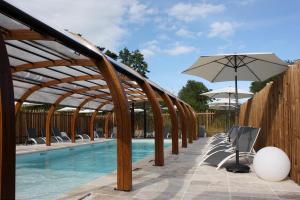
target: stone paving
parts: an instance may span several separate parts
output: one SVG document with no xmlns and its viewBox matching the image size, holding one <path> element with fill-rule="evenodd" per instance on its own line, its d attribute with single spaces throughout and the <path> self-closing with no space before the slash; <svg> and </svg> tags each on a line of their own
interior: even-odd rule
<svg viewBox="0 0 300 200">
<path fill-rule="evenodd" d="M 120 200 L 133 199 L 140 200 L 153 199 L 157 200 L 164 199 L 181 199 L 228 200 L 250 199 L 257 200 L 268 199 L 266 200 L 277 199 L 300 199 L 300 186 L 295 183 L 291 180 L 287 179 L 281 182 L 267 182 L 257 178 L 253 170 L 247 174 L 240 174 L 228 173 L 225 169 L 216 170 L 215 167 L 205 165 L 199 166 L 198 164 L 201 159 L 201 155 L 207 140 L 202 139 L 195 142 L 186 149 L 180 149 L 180 155 L 172 155 L 168 152 L 165 153 L 165 166 L 161 167 L 157 167 L 153 166 L 153 156 L 149 157 L 133 165 L 133 190 L 130 192 L 123 192 L 114 190 L 116 183 L 116 175 L 113 173 L 95 180 L 64 195 L 61 199 L 80 199 L 84 200 L 97 199 L 113 199 Z"/>
</svg>

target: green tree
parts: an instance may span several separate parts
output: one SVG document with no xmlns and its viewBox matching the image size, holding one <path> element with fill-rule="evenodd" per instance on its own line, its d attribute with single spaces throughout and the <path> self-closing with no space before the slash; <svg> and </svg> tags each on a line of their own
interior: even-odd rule
<svg viewBox="0 0 300 200">
<path fill-rule="evenodd" d="M 260 90 L 264 88 L 267 83 L 275 80 L 277 76 L 273 76 L 275 77 L 272 77 L 264 81 L 253 81 L 250 86 L 250 91 L 253 93 L 259 92 Z M 289 64 L 294 64 L 294 61 L 290 60 L 286 60 L 285 62 Z"/>
<path fill-rule="evenodd" d="M 131 67 L 132 63 L 133 63 L 132 59 L 132 55 L 130 51 L 125 47 L 123 50 L 119 51 L 119 58 L 123 64 L 124 64 Z"/>
<path fill-rule="evenodd" d="M 192 106 L 195 111 L 199 112 L 203 112 L 208 109 L 208 104 L 209 98 L 205 96 L 199 95 L 202 93 L 207 92 L 209 91 L 207 87 L 201 82 L 198 82 L 193 80 L 189 80 L 184 87 L 180 90 L 178 95 L 180 99 L 186 102 Z"/>
<path fill-rule="evenodd" d="M 97 46 L 98 49 L 106 55 L 115 60 L 119 59 L 118 58 L 118 55 L 117 54 L 113 52 L 108 49 L 105 51 L 106 48 L 105 47 L 101 47 Z"/>
<path fill-rule="evenodd" d="M 125 47 L 124 49 L 119 52 L 119 58 L 122 63 L 132 68 L 142 75 L 142 76 L 147 77 L 147 73 L 149 73 L 148 66 L 144 59 L 144 55 L 138 50 L 132 51 L 131 52 Z"/>
<path fill-rule="evenodd" d="M 109 50 L 106 50 L 105 53 L 106 55 L 115 60 L 119 59 L 118 58 L 118 55 L 115 53 Z"/>
<path fill-rule="evenodd" d="M 276 77 L 275 75 L 274 77 L 272 77 L 264 81 L 253 81 L 250 86 L 250 91 L 253 93 L 259 92 L 260 90 L 264 88 L 267 83 L 274 80 Z"/>
</svg>

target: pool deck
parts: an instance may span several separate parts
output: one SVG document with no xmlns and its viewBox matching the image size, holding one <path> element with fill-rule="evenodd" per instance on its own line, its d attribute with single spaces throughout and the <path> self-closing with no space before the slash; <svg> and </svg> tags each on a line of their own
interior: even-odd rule
<svg viewBox="0 0 300 200">
<path fill-rule="evenodd" d="M 78 146 L 87 144 L 100 143 L 106 141 L 112 140 L 113 139 L 95 138 L 94 142 L 86 139 L 87 140 L 76 140 L 76 143 L 67 142 L 59 143 L 52 143 L 51 146 L 47 146 L 44 144 L 26 145 L 17 145 L 16 148 L 16 154 L 23 154 L 37 152 L 64 148 Z"/>
<path fill-rule="evenodd" d="M 148 157 L 141 161 L 133 164 L 133 190 L 130 192 L 114 191 L 116 184 L 116 177 L 115 173 L 99 178 L 64 195 L 60 200 L 75 199 L 89 200 L 92 199 L 102 199 L 100 200 L 111 199 L 121 200 L 132 199 L 140 200 L 153 199 L 157 200 L 164 199 L 184 199 L 227 200 L 247 199 L 260 200 L 265 199 L 269 200 L 274 199 L 300 199 L 300 186 L 295 183 L 291 180 L 287 179 L 281 182 L 269 182 L 259 179 L 252 170 L 247 174 L 238 174 L 230 173 L 223 169 L 217 171 L 214 167 L 205 165 L 199 166 L 198 164 L 201 159 L 207 139 L 201 139 L 196 141 L 186 149 L 180 149 L 180 155 L 171 155 L 169 151 L 165 153 L 165 166 L 161 167 L 157 167 L 153 166 L 153 156 Z"/>
</svg>

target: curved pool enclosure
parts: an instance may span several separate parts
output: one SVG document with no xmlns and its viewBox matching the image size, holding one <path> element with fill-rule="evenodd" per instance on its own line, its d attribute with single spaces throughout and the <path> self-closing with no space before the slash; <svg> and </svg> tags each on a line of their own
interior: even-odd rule
<svg viewBox="0 0 300 200">
<path fill-rule="evenodd" d="M 54 150 L 38 152 L 20 155 L 17 156 L 16 171 L 16 195 L 17 199 L 52 199 L 58 197 L 71 190 L 79 186 L 116 170 L 116 141 L 114 140 L 91 144 Z M 132 162 L 135 162 L 144 158 L 149 155 L 153 154 L 154 150 L 154 140 L 133 140 L 132 145 Z M 164 146 L 168 148 L 171 144 L 171 140 L 165 140 Z"/>
</svg>

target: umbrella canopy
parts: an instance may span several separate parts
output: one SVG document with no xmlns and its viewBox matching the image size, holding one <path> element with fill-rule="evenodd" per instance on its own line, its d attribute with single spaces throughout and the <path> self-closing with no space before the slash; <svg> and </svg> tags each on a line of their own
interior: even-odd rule
<svg viewBox="0 0 300 200">
<path fill-rule="evenodd" d="M 271 53 L 238 53 L 234 54 L 222 54 L 210 56 L 202 56 L 190 67 L 182 73 L 199 76 L 212 82 L 216 82 L 231 81 L 235 80 L 235 76 L 237 76 L 237 80 L 254 81 L 263 81 L 271 77 L 281 73 L 287 69 L 288 67 L 287 63 L 278 58 L 275 54 Z"/>
<path fill-rule="evenodd" d="M 227 98 L 220 98 L 216 99 L 214 101 L 210 102 L 209 101 L 209 105 L 227 105 L 227 107 L 229 103 L 229 99 Z M 236 102 L 235 98 L 234 100 L 233 98 L 231 101 L 232 104 L 235 104 Z"/>
<path fill-rule="evenodd" d="M 263 81 L 271 77 L 281 73 L 288 69 L 288 65 L 274 54 L 272 53 L 236 53 L 232 54 L 222 54 L 210 56 L 202 56 L 190 67 L 183 72 L 184 73 L 192 75 L 199 76 L 212 82 L 235 81 L 236 116 L 236 123 L 238 119 L 238 95 L 237 82 L 238 80 L 253 81 Z"/>
<path fill-rule="evenodd" d="M 217 110 L 234 110 L 235 108 L 236 107 L 232 105 L 228 106 L 227 104 L 210 104 L 209 107 L 210 109 Z"/>
<path fill-rule="evenodd" d="M 210 98 L 230 98 L 235 97 L 235 88 L 233 87 L 227 87 L 225 88 L 219 89 L 204 93 L 200 94 L 202 95 L 207 96 Z M 238 98 L 248 98 L 253 96 L 253 93 L 249 92 L 244 90 L 238 89 Z M 228 100 L 227 101 L 228 103 Z"/>
</svg>

